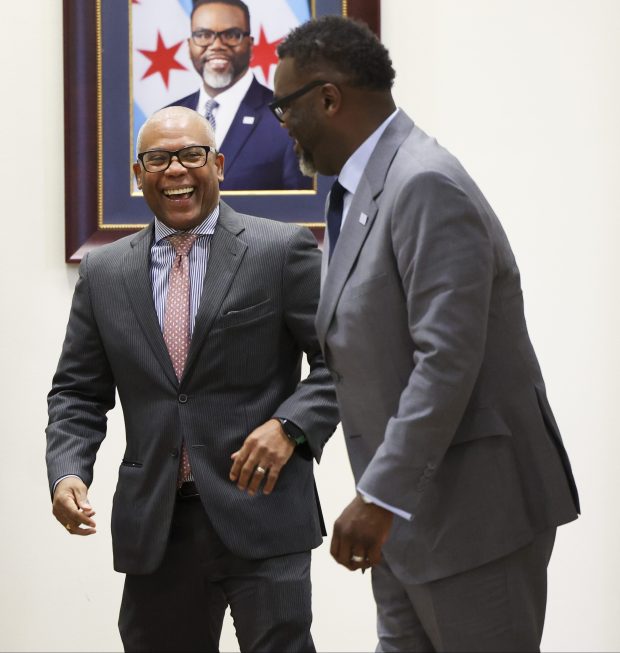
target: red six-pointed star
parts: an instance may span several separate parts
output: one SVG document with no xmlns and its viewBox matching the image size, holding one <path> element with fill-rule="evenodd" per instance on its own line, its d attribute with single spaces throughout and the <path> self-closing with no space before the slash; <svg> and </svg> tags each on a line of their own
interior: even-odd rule
<svg viewBox="0 0 620 653">
<path fill-rule="evenodd" d="M 271 64 L 278 64 L 278 59 L 276 49 L 279 44 L 283 39 L 279 39 L 273 42 L 268 42 L 262 25 L 261 24 L 258 42 L 254 43 L 250 65 L 252 67 L 261 67 L 266 81 L 269 75 Z"/>
<path fill-rule="evenodd" d="M 183 40 L 167 48 L 158 30 L 156 50 L 140 50 L 138 51 L 150 60 L 150 66 L 141 79 L 144 79 L 159 72 L 167 89 L 168 86 L 170 71 L 176 69 L 181 70 L 187 70 L 187 68 L 175 59 L 175 54 L 183 43 Z"/>
</svg>

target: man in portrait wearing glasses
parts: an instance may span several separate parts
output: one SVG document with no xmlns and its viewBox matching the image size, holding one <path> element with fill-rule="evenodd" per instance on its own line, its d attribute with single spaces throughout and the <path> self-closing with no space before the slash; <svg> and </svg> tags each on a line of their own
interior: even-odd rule
<svg viewBox="0 0 620 653">
<path fill-rule="evenodd" d="M 140 131 L 134 168 L 137 183 L 155 217 L 154 222 L 136 234 L 89 252 L 81 263 L 64 345 L 48 400 L 47 461 L 54 515 L 70 535 L 92 535 L 95 531 L 94 511 L 87 499 L 97 451 L 106 433 L 106 413 L 113 407 L 117 390 L 125 417 L 126 447 L 119 471 L 111 519 L 115 570 L 126 574 L 119 626 L 126 651 L 217 651 L 225 608 L 230 606 L 241 651 L 311 651 L 310 550 L 321 543 L 322 519 L 313 481 L 313 464 L 338 422 L 334 390 L 315 335 L 314 320 L 319 291 L 320 257 L 313 235 L 302 227 L 239 214 L 218 199 L 225 158 L 215 150 L 212 130 L 205 118 L 185 107 L 169 107 L 153 114 Z M 301 360 L 305 351 L 310 367 L 309 375 L 300 382 Z"/>
<path fill-rule="evenodd" d="M 351 20 L 333 16 L 301 24 L 279 45 L 273 110 L 291 135 L 306 171 L 338 176 L 329 196 L 323 282 L 317 317 L 317 333 L 335 383 L 346 442 L 358 492 L 334 524 L 331 551 L 337 561 L 351 570 L 372 568 L 372 583 L 377 606 L 379 651 L 538 651 L 545 617 L 547 568 L 558 526 L 578 518 L 579 501 L 569 461 L 548 402 L 542 375 L 527 330 L 518 268 L 502 226 L 483 195 L 459 162 L 396 107 L 391 91 L 395 75 L 387 50 L 367 27 Z"/>
<path fill-rule="evenodd" d="M 250 12 L 243 0 L 196 0 L 191 15 L 191 35 L 188 41 L 190 56 L 194 66 L 203 81 L 198 91 L 172 104 L 193 108 L 206 117 L 214 129 L 218 148 L 226 158 L 226 171 L 220 186 L 221 190 L 306 190 L 312 188 L 313 181 L 301 174 L 291 142 L 269 113 L 268 104 L 273 98 L 272 91 L 258 82 L 249 68 L 253 42 L 250 32 Z"/>
</svg>

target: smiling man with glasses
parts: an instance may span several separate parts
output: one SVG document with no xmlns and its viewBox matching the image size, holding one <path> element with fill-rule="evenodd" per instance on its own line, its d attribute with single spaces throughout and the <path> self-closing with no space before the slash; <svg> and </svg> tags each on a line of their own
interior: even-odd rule
<svg viewBox="0 0 620 653">
<path fill-rule="evenodd" d="M 54 514 L 68 535 L 93 536 L 96 525 L 88 497 L 97 450 L 106 433 L 106 412 L 113 406 L 117 389 L 125 420 L 126 449 L 120 465 L 111 519 L 115 570 L 126 574 L 119 626 L 126 651 L 217 651 L 225 610 L 229 605 L 241 651 L 313 652 L 310 572 L 311 550 L 321 544 L 322 518 L 313 480 L 313 465 L 338 421 L 334 389 L 321 355 L 314 327 L 320 280 L 320 252 L 308 228 L 237 213 L 220 200 L 218 185 L 223 176 L 224 156 L 215 149 L 212 130 L 204 117 L 185 107 L 168 107 L 152 115 L 139 132 L 134 168 L 137 184 L 155 218 L 138 233 L 91 251 L 82 261 L 64 348 L 50 394 L 47 459 Z M 301 383 L 301 363 L 305 352 L 310 371 Z"/>
<path fill-rule="evenodd" d="M 191 34 L 188 40 L 190 56 L 194 66 L 203 81 L 199 90 L 173 103 L 196 110 L 207 118 L 214 129 L 218 148 L 226 156 L 226 175 L 221 185 L 221 190 L 309 190 L 313 182 L 301 174 L 292 145 L 284 132 L 270 114 L 268 105 L 273 99 L 273 91 L 258 82 L 250 69 L 253 41 L 250 30 L 250 12 L 243 0 L 196 0 L 191 17 Z"/>
<path fill-rule="evenodd" d="M 279 44 L 273 111 L 293 139 L 305 171 L 337 176 L 328 200 L 323 282 L 316 323 L 318 336 L 336 385 L 344 435 L 357 490 L 334 524 L 331 551 L 336 561 L 351 570 L 370 568 L 377 607 L 378 651 L 539 651 L 546 606 L 547 568 L 558 526 L 576 519 L 579 508 L 578 493 L 526 325 L 518 266 L 501 224 L 483 194 L 456 158 L 418 127 L 392 97 L 395 72 L 387 49 L 365 25 L 337 16 L 325 16 L 297 27 Z"/>
</svg>

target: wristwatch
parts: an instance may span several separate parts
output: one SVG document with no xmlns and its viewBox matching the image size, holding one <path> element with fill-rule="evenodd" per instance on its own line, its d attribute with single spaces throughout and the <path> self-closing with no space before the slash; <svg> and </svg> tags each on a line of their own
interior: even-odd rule
<svg viewBox="0 0 620 653">
<path fill-rule="evenodd" d="M 285 418 L 275 417 L 280 423 L 287 437 L 297 446 L 305 442 L 306 442 L 306 437 L 303 431 L 296 425 Z"/>
</svg>

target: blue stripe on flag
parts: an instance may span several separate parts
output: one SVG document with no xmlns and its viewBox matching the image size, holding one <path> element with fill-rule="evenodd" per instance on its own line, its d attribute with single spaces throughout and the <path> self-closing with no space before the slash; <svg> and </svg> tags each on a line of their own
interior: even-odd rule
<svg viewBox="0 0 620 653">
<path fill-rule="evenodd" d="M 310 4 L 309 0 L 288 0 L 288 3 L 292 11 L 293 11 L 300 23 L 309 20 L 311 17 Z"/>
<path fill-rule="evenodd" d="M 187 14 L 188 16 L 191 15 L 192 7 L 192 0 L 178 0 L 179 3 Z"/>
<path fill-rule="evenodd" d="M 137 147 L 137 138 L 140 127 L 143 125 L 147 118 L 147 117 L 141 110 L 136 101 L 133 105 L 134 113 L 133 117 L 134 131 L 134 147 Z M 137 150 L 135 153 L 137 154 Z"/>
</svg>

